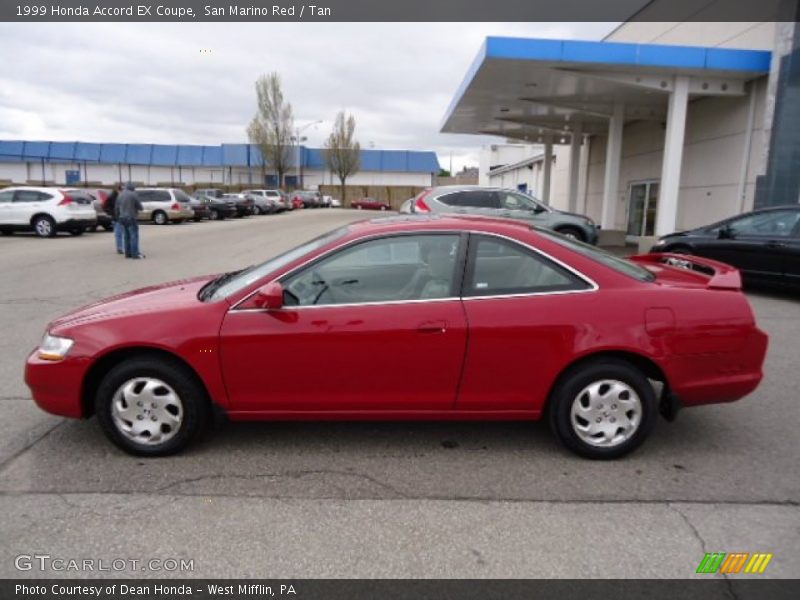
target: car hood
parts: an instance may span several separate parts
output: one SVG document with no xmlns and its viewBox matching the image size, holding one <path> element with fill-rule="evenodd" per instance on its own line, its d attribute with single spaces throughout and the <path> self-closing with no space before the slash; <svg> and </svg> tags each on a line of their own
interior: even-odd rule
<svg viewBox="0 0 800 600">
<path fill-rule="evenodd" d="M 90 322 L 123 316 L 148 313 L 186 306 L 198 303 L 197 295 L 200 289 L 216 276 L 208 275 L 145 287 L 103 299 L 80 308 L 56 319 L 50 323 L 48 330 L 52 332 Z"/>
</svg>

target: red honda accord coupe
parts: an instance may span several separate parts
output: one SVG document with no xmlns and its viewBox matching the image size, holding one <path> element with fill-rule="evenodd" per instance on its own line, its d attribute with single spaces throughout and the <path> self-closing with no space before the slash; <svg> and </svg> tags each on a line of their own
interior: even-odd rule
<svg viewBox="0 0 800 600">
<path fill-rule="evenodd" d="M 678 407 L 734 401 L 754 391 L 761 379 L 768 337 L 758 329 L 735 268 L 709 260 L 658 254 L 621 259 L 576 241 L 519 222 L 471 217 L 388 217 L 347 225 L 246 270 L 144 288 L 92 304 L 51 322 L 40 346 L 27 359 L 26 380 L 38 405 L 51 413 L 77 418 L 95 415 L 111 441 L 130 453 L 161 456 L 181 450 L 204 425 L 214 404 L 234 419 L 432 419 L 535 420 L 546 416 L 559 440 L 576 453 L 592 458 L 616 458 L 639 446 L 654 427 L 659 412 L 672 419 Z M 327 356 L 313 366 L 288 363 L 275 370 L 265 358 L 280 354 Z M 368 370 L 352 356 L 375 356 Z"/>
</svg>

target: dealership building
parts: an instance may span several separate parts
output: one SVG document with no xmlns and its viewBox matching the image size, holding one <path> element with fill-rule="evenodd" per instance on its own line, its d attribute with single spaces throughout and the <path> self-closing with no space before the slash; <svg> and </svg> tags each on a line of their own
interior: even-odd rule
<svg viewBox="0 0 800 600">
<path fill-rule="evenodd" d="M 107 186 L 117 182 L 133 182 L 138 185 L 189 186 L 239 185 L 277 187 L 277 177 L 269 167 L 264 165 L 261 154 L 256 146 L 248 144 L 224 144 L 212 146 L 34 141 L 0 141 L 0 185 L 22 184 L 39 185 L 88 185 Z M 436 153 L 427 151 L 385 150 L 361 150 L 360 170 L 348 179 L 348 185 L 381 186 L 430 186 L 440 169 Z M 284 179 L 287 186 L 315 189 L 321 184 L 339 184 L 338 179 L 327 169 L 322 149 L 301 146 L 292 149 L 289 167 Z"/>
<path fill-rule="evenodd" d="M 621 24 L 602 41 L 505 38 L 487 38 L 448 108 L 442 126 L 442 132 L 500 136 L 510 143 L 487 146 L 482 154 L 481 182 L 529 191 L 557 208 L 588 214 L 603 226 L 605 241 L 650 244 L 655 236 L 702 225 L 755 208 L 799 202 L 800 183 L 800 34 L 795 22 L 630 22 Z"/>
</svg>

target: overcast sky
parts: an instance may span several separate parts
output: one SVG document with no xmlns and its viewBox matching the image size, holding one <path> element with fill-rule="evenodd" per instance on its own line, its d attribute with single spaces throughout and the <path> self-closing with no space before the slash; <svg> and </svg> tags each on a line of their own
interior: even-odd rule
<svg viewBox="0 0 800 600">
<path fill-rule="evenodd" d="M 364 148 L 435 150 L 443 167 L 448 168 L 452 151 L 454 169 L 477 164 L 477 149 L 492 138 L 438 133 L 446 109 L 486 35 L 587 39 L 600 39 L 615 26 L 607 23 L 382 23 L 374 24 L 250 23 L 197 23 L 129 24 L 125 23 L 25 24 L 2 23 L 0 31 L 0 139 L 198 144 L 246 141 L 245 129 L 255 110 L 254 80 L 261 74 L 276 70 L 282 75 L 285 94 L 293 106 L 297 126 L 323 119 L 324 123 L 306 130 L 309 146 L 321 146 L 339 109 L 355 114 L 358 138 Z"/>
</svg>

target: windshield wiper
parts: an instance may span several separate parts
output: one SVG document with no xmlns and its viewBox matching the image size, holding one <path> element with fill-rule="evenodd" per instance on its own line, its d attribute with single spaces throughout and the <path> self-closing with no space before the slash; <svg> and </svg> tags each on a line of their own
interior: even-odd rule
<svg viewBox="0 0 800 600">
<path fill-rule="evenodd" d="M 212 296 L 220 287 L 237 275 L 247 269 L 241 269 L 234 271 L 228 272 L 212 280 L 202 287 L 198 296 L 202 302 Z"/>
</svg>

